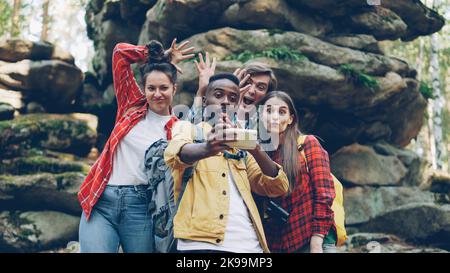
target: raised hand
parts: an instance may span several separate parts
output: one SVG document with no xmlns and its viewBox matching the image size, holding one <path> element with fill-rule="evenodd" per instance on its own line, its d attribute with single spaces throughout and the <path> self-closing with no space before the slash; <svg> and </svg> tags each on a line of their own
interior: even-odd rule
<svg viewBox="0 0 450 273">
<path fill-rule="evenodd" d="M 226 130 L 232 128 L 236 128 L 236 125 L 233 124 L 230 119 L 226 113 L 221 113 L 218 118 L 217 122 L 210 132 L 208 133 L 207 138 L 207 143 L 206 141 L 207 148 L 210 153 L 209 155 L 214 155 L 225 150 L 230 148 L 227 143 L 235 141 L 237 136 L 235 132 Z"/>
<path fill-rule="evenodd" d="M 250 74 L 247 74 L 246 70 L 244 69 L 238 68 L 232 73 L 239 79 L 240 83 L 239 85 L 240 91 L 240 99 L 239 103 L 240 105 L 245 93 L 249 91 L 251 87 L 251 84 L 246 84 L 249 78 L 250 78 Z"/>
<path fill-rule="evenodd" d="M 167 51 L 166 49 L 166 54 L 170 54 L 171 58 L 171 63 L 176 67 L 178 72 L 182 73 L 182 71 L 176 64 L 182 61 L 190 59 L 194 57 L 196 55 L 191 52 L 194 52 L 195 48 L 196 47 L 192 47 L 184 48 L 191 42 L 187 41 L 184 42 L 179 45 L 176 44 L 177 38 L 173 38 L 175 39 L 172 42 L 171 46 Z"/>
<path fill-rule="evenodd" d="M 213 58 L 211 63 L 208 51 L 205 54 L 205 59 L 204 61 L 202 53 L 198 53 L 199 61 L 195 60 L 194 62 L 197 68 L 198 73 L 199 77 L 199 88 L 197 94 L 197 96 L 204 96 L 206 91 L 206 88 L 208 85 L 210 77 L 214 75 L 217 61 L 215 57 Z"/>
<path fill-rule="evenodd" d="M 241 68 L 237 68 L 233 73 L 239 80 L 240 82 L 239 86 L 240 88 L 244 87 L 245 84 L 250 77 L 250 74 L 247 74 L 246 70 Z"/>
</svg>

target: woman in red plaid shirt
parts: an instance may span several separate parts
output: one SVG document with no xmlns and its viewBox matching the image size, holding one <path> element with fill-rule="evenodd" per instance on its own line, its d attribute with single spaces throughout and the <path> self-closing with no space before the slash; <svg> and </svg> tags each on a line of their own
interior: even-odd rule
<svg viewBox="0 0 450 273">
<path fill-rule="evenodd" d="M 289 95 L 284 92 L 272 91 L 259 103 L 262 107 L 261 119 L 268 134 L 272 135 L 273 151 L 269 153 L 276 162 L 282 165 L 290 181 L 290 191 L 285 196 L 272 200 L 290 215 L 285 214 L 286 221 L 281 221 L 277 215 L 269 212 L 265 224 L 265 230 L 270 250 L 274 252 L 310 252 L 314 253 L 329 252 L 336 252 L 336 235 L 333 212 L 331 208 L 335 195 L 334 184 L 330 173 L 329 158 L 327 153 L 321 146 L 316 138 L 311 135 L 307 136 L 302 147 L 297 146 L 300 133 L 298 127 L 298 115 L 293 102 Z M 304 149 L 306 160 L 301 156 L 299 149 Z"/>
<path fill-rule="evenodd" d="M 183 49 L 189 42 L 185 42 L 177 47 L 175 39 L 170 49 L 165 51 L 160 43 L 152 40 L 147 46 L 139 46 L 123 43 L 118 43 L 114 49 L 112 59 L 114 87 L 118 106 L 115 126 L 100 156 L 91 169 L 82 185 L 78 194 L 78 198 L 83 209 L 79 230 L 80 252 L 118 252 L 120 244 L 124 252 L 152 252 L 153 244 L 151 216 L 148 211 L 151 195 L 143 166 L 145 150 L 153 143 L 162 138 L 171 139 L 171 128 L 177 119 L 172 113 L 171 106 L 176 89 L 176 81 L 178 68 L 175 64 L 180 61 L 194 57 L 193 47 Z M 131 63 L 145 63 L 141 68 L 144 90 L 142 92 L 135 79 L 131 67 Z"/>
</svg>

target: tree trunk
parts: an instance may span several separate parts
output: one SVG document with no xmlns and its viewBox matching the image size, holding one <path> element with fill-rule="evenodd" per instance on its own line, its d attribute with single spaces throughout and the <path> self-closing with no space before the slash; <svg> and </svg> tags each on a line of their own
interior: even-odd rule
<svg viewBox="0 0 450 273">
<path fill-rule="evenodd" d="M 42 8 L 43 8 L 42 25 L 42 27 L 40 39 L 42 41 L 47 41 L 48 39 L 48 35 L 50 19 L 49 12 L 49 6 L 50 0 L 44 0 Z"/>
<path fill-rule="evenodd" d="M 433 168 L 442 171 L 446 148 L 443 141 L 442 124 L 442 111 L 444 104 L 444 99 L 442 95 L 440 84 L 439 48 L 439 34 L 435 33 L 431 36 L 430 45 L 430 73 L 434 97 L 432 101 L 430 109 L 431 114 L 430 118 L 431 134 L 430 141 L 431 139 L 432 164 Z M 440 2 L 439 0 L 433 0 L 433 9 L 438 10 Z"/>
<path fill-rule="evenodd" d="M 19 36 L 20 32 L 20 25 L 19 27 L 20 19 L 21 1 L 22 0 L 14 0 L 14 2 L 12 14 L 11 19 L 12 19 L 11 30 L 11 37 L 15 37 Z"/>
<path fill-rule="evenodd" d="M 428 119 L 424 116 L 424 122 L 425 126 L 423 126 L 418 135 L 416 139 L 414 148 L 416 153 L 422 158 L 425 158 L 429 162 L 431 162 L 430 154 L 429 135 Z M 424 37 L 419 37 L 419 53 L 416 59 L 417 67 L 417 80 L 423 81 L 424 59 Z"/>
</svg>

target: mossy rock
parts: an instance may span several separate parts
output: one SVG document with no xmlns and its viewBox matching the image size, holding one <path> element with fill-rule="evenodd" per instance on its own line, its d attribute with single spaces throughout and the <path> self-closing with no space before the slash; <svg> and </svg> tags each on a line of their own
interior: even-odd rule
<svg viewBox="0 0 450 273">
<path fill-rule="evenodd" d="M 0 175 L 0 206 L 2 209 L 21 210 L 51 210 L 58 211 L 74 215 L 81 215 L 81 208 L 77 199 L 77 193 L 86 176 L 83 172 L 67 172 L 65 173 L 57 174 L 43 173 L 31 175 Z"/>
<path fill-rule="evenodd" d="M 65 247 L 69 241 L 76 240 L 78 234 L 79 218 L 59 212 L 51 211 L 29 211 L 25 212 L 17 211 L 5 211 L 0 213 L 0 250 L 10 252 L 34 252 L 59 247 Z"/>
<path fill-rule="evenodd" d="M 3 159 L 0 168 L 0 174 L 11 174 L 15 175 L 26 174 L 30 174 L 42 172 L 54 173 L 75 172 L 88 172 L 89 166 L 80 162 L 74 162 L 41 156 L 34 156 L 32 157 L 21 157 L 13 159 Z"/>
<path fill-rule="evenodd" d="M 32 114 L 21 116 L 13 120 L 0 122 L 0 155 L 4 158 L 16 157 L 24 154 L 28 149 L 35 148 L 41 148 L 70 153 L 81 156 L 87 155 L 96 142 L 96 132 L 89 128 L 86 122 L 73 118 L 67 115 L 45 114 Z"/>
<path fill-rule="evenodd" d="M 15 108 L 9 104 L 8 103 L 0 102 L 0 121 L 3 120 L 9 120 L 13 119 L 15 110 Z"/>
</svg>

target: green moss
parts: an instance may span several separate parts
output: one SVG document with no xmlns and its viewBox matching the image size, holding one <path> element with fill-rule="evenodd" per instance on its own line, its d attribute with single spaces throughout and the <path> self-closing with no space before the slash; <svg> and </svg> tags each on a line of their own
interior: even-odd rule
<svg viewBox="0 0 450 273">
<path fill-rule="evenodd" d="M 305 60 L 308 58 L 299 52 L 291 49 L 285 46 L 281 47 L 273 48 L 258 52 L 254 52 L 247 50 L 243 52 L 238 54 L 234 54 L 226 57 L 224 60 L 236 60 L 244 63 L 252 59 L 258 58 L 262 57 L 269 58 L 276 60 L 287 61 L 300 61 Z"/>
<path fill-rule="evenodd" d="M 424 81 L 420 81 L 420 85 L 419 90 L 422 95 L 425 99 L 434 99 L 434 93 L 432 88 L 428 83 Z"/>
<path fill-rule="evenodd" d="M 91 147 L 95 145 L 96 137 L 96 132 L 91 129 L 84 121 L 74 119 L 69 116 L 45 114 L 32 114 L 21 116 L 13 120 L 0 123 L 0 154 L 9 158 L 26 154 L 26 150 L 32 148 L 45 148 L 60 151 L 64 151 L 83 156 L 88 153 Z"/>
<path fill-rule="evenodd" d="M 162 20 L 162 19 L 164 15 L 163 11 L 166 6 L 166 1 L 158 1 L 153 8 L 155 9 L 157 16 L 158 21 Z"/>
<path fill-rule="evenodd" d="M 350 64 L 343 64 L 339 66 L 338 71 L 343 74 L 356 85 L 365 87 L 372 91 L 373 91 L 380 86 L 379 85 L 378 81 L 371 76 L 367 74 L 366 74 L 362 71 L 356 69 Z"/>
<path fill-rule="evenodd" d="M 19 227 L 22 225 L 34 224 L 29 220 L 25 218 L 21 217 L 20 216 L 21 212 L 19 211 L 13 211 L 9 213 L 9 220 L 14 226 Z"/>
<path fill-rule="evenodd" d="M 52 173 L 75 172 L 85 172 L 86 167 L 81 164 L 76 162 L 72 162 L 64 161 L 58 159 L 41 156 L 34 156 L 30 157 L 26 157 L 18 158 L 11 160 L 4 160 L 0 166 L 0 173 L 17 174 L 28 174 L 44 172 Z"/>
<path fill-rule="evenodd" d="M 277 34 L 282 34 L 286 32 L 284 30 L 275 28 L 276 29 L 267 29 L 266 31 L 268 32 L 269 36 L 273 36 Z"/>
<path fill-rule="evenodd" d="M 19 233 L 18 232 L 18 236 L 24 239 L 26 239 L 30 236 L 37 235 L 35 236 L 39 236 L 39 234 L 41 233 L 36 230 L 25 229 L 21 229 Z M 33 226 L 34 228 L 34 225 Z"/>
<path fill-rule="evenodd" d="M 9 175 L 0 175 L 0 183 L 1 181 L 3 185 L 6 184 L 14 183 L 16 180 L 15 176 Z"/>
<path fill-rule="evenodd" d="M 204 50 L 200 50 L 198 51 L 194 51 L 193 54 L 195 54 L 194 58 L 190 59 L 184 60 L 179 63 L 182 63 L 193 62 L 194 59 L 198 62 L 200 61 L 198 57 L 198 54 L 201 53 L 204 59 L 206 55 L 206 51 Z"/>
<path fill-rule="evenodd" d="M 29 236 L 33 236 L 33 235 L 37 237 L 42 234 L 36 227 L 36 225 L 31 221 L 24 217 L 19 216 L 22 212 L 18 211 L 14 211 L 9 214 L 9 219 L 10 223 L 17 227 L 19 232 L 18 231 L 17 237 L 24 240 L 28 240 Z"/>
</svg>

